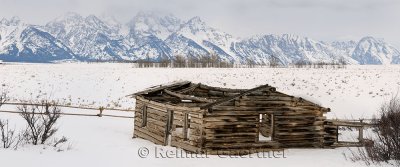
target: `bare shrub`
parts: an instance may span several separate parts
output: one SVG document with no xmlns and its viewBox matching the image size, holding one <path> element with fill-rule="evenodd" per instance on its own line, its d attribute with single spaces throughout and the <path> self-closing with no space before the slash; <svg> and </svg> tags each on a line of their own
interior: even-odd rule
<svg viewBox="0 0 400 167">
<path fill-rule="evenodd" d="M 216 53 L 212 52 L 211 54 L 210 52 L 210 57 L 211 67 L 218 67 L 219 61 L 220 60 L 218 55 Z"/>
<path fill-rule="evenodd" d="M 169 66 L 170 62 L 171 61 L 167 58 L 161 58 L 159 62 L 160 63 L 160 67 L 165 68 Z"/>
<path fill-rule="evenodd" d="M 210 58 L 209 57 L 205 55 L 201 55 L 199 59 L 200 66 L 203 68 L 204 68 L 208 67 L 209 61 L 210 63 Z"/>
<path fill-rule="evenodd" d="M 364 162 L 368 165 L 373 164 L 371 163 L 377 164 L 386 163 L 391 164 L 396 166 L 400 166 L 400 99 L 395 96 L 381 106 L 378 118 L 373 119 L 372 123 L 375 125 L 372 129 L 373 136 L 365 142 L 365 148 L 360 148 L 356 151 L 351 153 L 353 154 L 352 160 L 360 160 Z"/>
<path fill-rule="evenodd" d="M 8 95 L 7 97 L 7 92 L 6 91 L 2 91 L 1 93 L 0 91 L 0 107 L 7 101 Z"/>
<path fill-rule="evenodd" d="M 15 136 L 14 135 L 15 130 L 11 129 L 9 129 L 9 122 L 7 119 L 6 121 L 0 120 L 0 128 L 2 147 L 4 148 L 8 148 L 12 145 L 10 144 L 13 143 L 12 138 L 11 136 Z"/>
<path fill-rule="evenodd" d="M 30 106 L 24 105 L 17 107 L 21 114 L 20 114 L 27 123 L 27 136 L 26 134 L 27 139 L 31 144 L 35 145 L 39 144 L 43 144 L 59 130 L 55 127 L 56 121 L 60 118 L 61 114 L 61 109 L 57 106 L 55 102 L 42 101 L 41 105 L 34 105 Z"/>
<path fill-rule="evenodd" d="M 68 140 L 64 135 L 62 138 L 58 139 L 54 139 L 53 144 L 54 142 L 53 146 L 56 147 L 60 144 L 62 143 L 66 143 Z"/>
<path fill-rule="evenodd" d="M 174 62 L 173 63 L 173 67 L 178 68 L 184 68 L 186 65 L 186 61 L 185 57 L 181 55 L 177 55 L 175 58 Z"/>
<path fill-rule="evenodd" d="M 16 134 L 15 128 L 10 127 L 9 122 L 8 120 L 0 120 L 0 129 L 1 137 L 0 135 L 1 143 L 1 147 L 6 149 L 9 148 L 13 147 L 16 149 L 18 144 L 21 142 L 22 138 L 22 136 L 18 134 Z"/>
<path fill-rule="evenodd" d="M 246 58 L 246 64 L 248 68 L 254 68 L 256 64 L 256 62 L 251 58 Z"/>
<path fill-rule="evenodd" d="M 347 63 L 344 57 L 340 57 L 338 61 L 339 67 L 340 68 L 346 68 Z"/>
<path fill-rule="evenodd" d="M 294 63 L 294 64 L 296 68 L 303 68 L 307 67 L 308 64 L 312 64 L 307 61 L 302 59 L 297 61 Z"/>
</svg>

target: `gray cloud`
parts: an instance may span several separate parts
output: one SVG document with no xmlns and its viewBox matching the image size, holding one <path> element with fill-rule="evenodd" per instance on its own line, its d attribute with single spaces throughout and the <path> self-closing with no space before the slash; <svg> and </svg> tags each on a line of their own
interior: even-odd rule
<svg viewBox="0 0 400 167">
<path fill-rule="evenodd" d="M 307 36 L 319 40 L 352 39 L 357 40 L 363 36 L 369 35 L 382 38 L 400 48 L 399 32 L 400 26 L 400 1 L 396 0 L 284 0 L 205 0 L 201 1 L 195 0 L 34 0 L 0 0 L 0 17 L 11 17 L 15 15 L 30 23 L 39 24 L 43 24 L 56 17 L 70 11 L 79 13 L 83 15 L 95 14 L 96 15 L 112 15 L 122 22 L 127 22 L 139 11 L 155 10 L 174 14 L 183 19 L 188 19 L 194 16 L 199 16 L 212 26 L 220 29 L 237 36 L 246 37 L 257 34 L 266 34 L 275 33 L 279 34 L 286 33 L 297 34 L 303 36 Z"/>
</svg>

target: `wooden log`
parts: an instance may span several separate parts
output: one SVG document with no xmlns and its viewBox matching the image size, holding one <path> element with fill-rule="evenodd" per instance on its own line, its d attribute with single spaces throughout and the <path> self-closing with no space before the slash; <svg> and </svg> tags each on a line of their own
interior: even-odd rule
<svg viewBox="0 0 400 167">
<path fill-rule="evenodd" d="M 166 89 L 164 89 L 164 92 L 172 96 L 178 97 L 179 98 L 183 100 L 191 100 L 199 102 L 211 103 L 215 101 L 214 100 L 206 99 L 208 98 L 196 97 L 187 95 L 176 93 Z"/>
<path fill-rule="evenodd" d="M 151 87 L 150 88 L 143 91 L 138 92 L 134 94 L 131 94 L 136 96 L 138 95 L 147 94 L 151 92 L 154 92 L 162 90 L 168 88 L 170 89 L 182 86 L 188 84 L 192 83 L 189 81 L 182 81 L 184 82 L 179 82 L 167 85 L 159 85 Z M 127 95 L 130 96 L 132 95 Z"/>
<path fill-rule="evenodd" d="M 139 131 L 135 132 L 135 137 L 144 139 L 152 142 L 156 144 L 162 145 L 164 143 L 160 141 L 159 141 L 154 138 L 153 138 L 150 136 L 149 136 L 146 134 Z"/>
<path fill-rule="evenodd" d="M 239 121 L 241 122 L 237 121 L 235 122 L 207 122 L 203 125 L 206 127 L 212 127 L 220 125 L 255 125 L 255 126 L 259 123 L 255 122 Z"/>
<path fill-rule="evenodd" d="M 223 88 L 210 86 L 202 84 L 199 84 L 199 88 L 207 90 L 211 90 L 223 92 L 239 92 L 237 93 L 243 92 L 249 90 L 247 89 L 239 89 Z"/>
<path fill-rule="evenodd" d="M 147 118 L 152 118 L 157 120 L 164 121 L 167 119 L 166 115 L 160 115 L 148 112 L 147 113 Z M 141 114 L 137 114 L 139 115 L 135 115 L 135 118 L 138 118 L 143 120 L 143 115 Z"/>
<path fill-rule="evenodd" d="M 280 145 L 280 143 L 272 141 L 267 141 L 269 142 L 250 143 L 237 143 L 223 144 L 207 143 L 205 144 L 205 148 L 216 148 L 220 149 L 229 148 L 239 148 L 237 149 L 244 148 L 278 148 Z"/>
<path fill-rule="evenodd" d="M 168 138 L 169 138 L 172 127 L 173 121 L 173 112 L 172 110 L 168 110 L 168 116 L 167 116 L 168 118 L 166 122 L 165 132 L 164 137 L 164 144 L 165 146 L 168 145 Z"/>
<path fill-rule="evenodd" d="M 353 127 L 357 127 L 370 126 L 370 124 L 359 122 L 348 121 L 334 120 L 328 120 L 332 125 L 343 126 Z"/>
<path fill-rule="evenodd" d="M 208 109 L 208 108 L 222 104 L 225 102 L 230 101 L 239 97 L 242 96 L 246 95 L 258 90 L 263 90 L 267 89 L 271 91 L 275 91 L 274 88 L 271 87 L 267 85 L 264 85 L 251 89 L 245 91 L 240 93 L 240 94 L 235 95 L 224 98 L 221 99 L 215 102 L 207 104 L 201 107 L 201 109 Z"/>
<path fill-rule="evenodd" d="M 275 135 L 280 136 L 290 136 L 305 135 L 324 135 L 327 133 L 323 132 L 276 132 Z"/>
<path fill-rule="evenodd" d="M 294 122 L 290 121 L 278 121 L 274 124 L 278 126 L 280 125 L 291 126 L 301 126 L 316 125 L 323 125 L 324 123 L 324 121 L 298 121 Z"/>
<path fill-rule="evenodd" d="M 284 128 L 280 127 L 279 129 L 275 130 L 281 132 L 289 131 L 304 130 L 320 131 L 325 129 L 324 128 L 323 126 L 303 126 L 305 127 L 300 126 L 296 126 L 294 127 L 288 128 Z"/>
<path fill-rule="evenodd" d="M 158 143 L 159 144 L 163 144 L 163 136 L 160 136 L 160 134 L 157 134 L 155 133 L 142 128 L 137 127 L 137 129 L 135 126 L 135 133 L 134 131 L 135 135 L 136 135 L 143 138 L 150 139 L 155 139 Z M 144 134 L 146 135 L 143 135 Z"/>
<path fill-rule="evenodd" d="M 251 148 L 239 149 L 235 148 L 233 149 L 208 149 L 204 150 L 205 153 L 209 155 L 236 155 L 240 156 L 243 155 L 252 154 L 260 152 L 267 152 L 276 151 L 274 152 L 281 151 L 282 153 L 283 149 L 269 148 Z M 269 157 L 268 155 L 267 157 Z"/>
<path fill-rule="evenodd" d="M 209 116 L 204 118 L 204 121 L 207 122 L 219 122 L 223 121 L 227 122 L 244 121 L 251 121 L 255 122 L 259 120 L 258 115 L 252 115 L 248 116 L 244 115 L 242 116 Z"/>
<path fill-rule="evenodd" d="M 159 120 L 151 118 L 147 118 L 147 122 L 146 125 L 151 124 L 152 124 L 163 127 L 164 125 L 165 127 L 165 122 L 163 122 Z M 142 123 L 142 120 L 140 119 L 135 119 L 135 123 L 136 121 Z"/>
<path fill-rule="evenodd" d="M 188 131 L 189 123 L 189 117 L 188 119 L 189 115 L 186 113 L 185 112 L 184 121 L 183 132 L 183 136 L 184 140 L 187 140 Z"/>
<path fill-rule="evenodd" d="M 361 128 L 358 128 L 359 134 L 358 138 L 359 142 L 363 143 L 364 142 L 363 133 L 363 127 L 359 127 Z"/>
<path fill-rule="evenodd" d="M 155 125 L 151 124 L 149 124 L 149 125 L 145 127 L 141 127 L 137 125 L 133 126 L 135 127 L 137 126 L 139 128 L 147 130 L 160 135 L 163 136 L 164 136 L 165 127 Z"/>
<path fill-rule="evenodd" d="M 236 125 L 213 125 L 207 126 L 203 125 L 204 128 L 207 129 L 226 128 L 230 129 L 235 128 L 255 128 L 258 126 L 256 125 L 246 125 L 238 124 Z"/>
<path fill-rule="evenodd" d="M 186 140 L 184 134 L 183 135 L 182 131 L 172 131 L 171 136 L 177 138 L 181 139 L 185 141 L 190 140 L 199 140 L 201 138 L 199 134 L 191 133 L 186 137 Z"/>
<path fill-rule="evenodd" d="M 284 113 L 284 112 L 300 114 L 303 113 L 316 114 L 321 112 L 318 110 L 309 110 L 299 107 L 282 106 L 278 107 L 268 107 L 250 106 L 242 106 L 238 107 L 232 106 L 215 106 L 211 109 L 213 109 L 213 111 L 258 111 L 261 113 L 275 113 L 270 111 L 276 111 L 276 113 Z"/>
<path fill-rule="evenodd" d="M 204 133 L 207 134 L 212 133 L 210 134 L 222 133 L 226 133 L 243 132 L 257 132 L 257 128 L 255 126 L 252 128 L 245 127 L 231 128 L 227 128 L 223 127 L 219 128 L 205 129 L 204 128 Z"/>
<path fill-rule="evenodd" d="M 136 96 L 137 97 L 135 98 L 140 100 L 144 103 L 150 106 L 152 105 L 152 107 L 156 106 L 163 110 L 167 109 L 177 111 L 192 113 L 193 114 L 200 113 L 205 110 L 201 110 L 200 108 L 194 107 L 189 107 L 177 106 L 169 104 L 158 103 L 158 102 L 148 100 L 141 96 Z"/>
<path fill-rule="evenodd" d="M 244 116 L 248 115 L 249 116 L 256 116 L 262 114 L 282 114 L 286 111 L 278 111 L 271 109 L 259 110 L 256 108 L 253 109 L 255 110 L 213 110 L 213 112 L 211 113 L 206 113 L 206 116 L 236 116 L 240 115 Z"/>
<path fill-rule="evenodd" d="M 211 134 L 209 133 L 205 135 L 207 139 L 208 137 L 208 139 L 211 138 L 226 137 L 239 137 L 243 136 L 252 137 L 257 137 L 257 139 L 259 134 L 257 133 L 251 132 L 249 133 L 229 133 L 221 134 L 223 133 L 215 134 Z"/>
<path fill-rule="evenodd" d="M 208 143 L 206 142 L 219 143 L 253 143 L 255 142 L 255 138 L 241 137 L 227 137 L 219 139 L 217 138 L 209 138 L 211 139 L 205 138 L 205 142 Z"/>
<path fill-rule="evenodd" d="M 194 84 L 192 82 L 188 88 L 186 88 L 176 91 L 178 93 L 184 94 L 195 90 L 198 86 L 199 88 L 199 84 Z"/>
<path fill-rule="evenodd" d="M 273 114 L 271 114 L 270 117 L 271 123 L 271 127 L 270 125 L 271 129 L 270 132 L 271 130 L 271 139 L 272 141 L 275 140 L 276 132 L 276 127 L 275 123 L 276 123 L 275 119 L 275 115 Z"/>
<path fill-rule="evenodd" d="M 274 106 L 296 106 L 296 102 L 288 101 L 249 101 L 239 100 L 239 105 L 242 106 L 261 106 L 265 107 Z"/>
<path fill-rule="evenodd" d="M 195 153 L 200 153 L 202 152 L 201 148 L 188 144 L 182 142 L 176 141 L 171 141 L 171 146 L 172 146 L 184 149 L 184 150 L 189 151 Z"/>
</svg>

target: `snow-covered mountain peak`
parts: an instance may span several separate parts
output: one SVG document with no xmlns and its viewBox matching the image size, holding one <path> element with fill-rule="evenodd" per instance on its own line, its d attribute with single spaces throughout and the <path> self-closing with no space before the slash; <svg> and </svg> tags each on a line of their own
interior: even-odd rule
<svg viewBox="0 0 400 167">
<path fill-rule="evenodd" d="M 48 23 L 44 28 L 53 36 L 61 41 L 67 46 L 82 59 L 99 59 L 103 60 L 116 59 L 121 59 L 121 57 L 126 56 L 125 47 L 123 43 L 123 36 L 119 34 L 119 29 L 115 27 L 110 26 L 94 15 L 90 15 L 86 17 L 82 17 L 81 15 L 74 13 L 68 13 Z"/>
<path fill-rule="evenodd" d="M 17 26 L 21 24 L 24 24 L 22 23 L 20 18 L 16 16 L 13 17 L 9 19 L 4 18 L 0 21 L 0 25 L 7 26 Z"/>
<path fill-rule="evenodd" d="M 187 24 L 196 25 L 203 25 L 204 27 L 205 23 L 199 16 L 196 16 L 192 18 L 187 21 Z"/>
<path fill-rule="evenodd" d="M 205 32 L 209 30 L 212 31 L 214 31 L 215 30 L 210 27 L 208 27 L 204 21 L 202 21 L 200 17 L 196 16 L 197 17 L 194 17 L 189 20 L 184 24 L 182 26 L 180 31 L 183 32 L 183 31 L 187 31 L 193 34 L 196 34 L 200 32 Z"/>
<path fill-rule="evenodd" d="M 60 16 L 56 18 L 52 21 L 50 22 L 79 22 L 83 20 L 84 18 L 84 17 L 76 13 L 72 12 L 67 12 L 69 13 L 65 13 L 65 14 Z"/>
<path fill-rule="evenodd" d="M 96 24 L 104 24 L 102 20 L 101 20 L 97 17 L 94 15 L 90 15 L 88 16 L 84 19 L 88 22 L 90 22 Z"/>
<path fill-rule="evenodd" d="M 86 27 L 97 29 L 102 33 L 106 33 L 112 35 L 118 35 L 118 31 L 119 31 L 118 27 L 114 27 L 110 26 L 102 20 L 97 17 L 97 16 L 94 15 L 90 15 L 85 18 L 85 23 L 88 24 Z"/>
<path fill-rule="evenodd" d="M 330 43 L 331 45 L 339 47 L 344 47 L 353 46 L 357 45 L 357 41 L 351 40 L 347 41 L 334 41 Z"/>
<path fill-rule="evenodd" d="M 125 36 L 127 35 L 129 31 L 127 30 L 128 28 L 128 26 L 124 25 L 113 16 L 107 15 L 102 15 L 98 18 L 101 20 L 109 27 L 115 30 L 118 30 L 121 35 Z"/>
<path fill-rule="evenodd" d="M 361 39 L 354 50 L 353 55 L 352 53 L 352 58 L 359 62 L 361 64 L 388 64 L 395 63 L 399 60 L 400 56 L 400 52 L 397 49 L 383 41 L 383 39 L 379 39 L 369 36 L 368 36 Z"/>
<path fill-rule="evenodd" d="M 196 55 L 201 56 L 208 55 L 211 53 L 215 53 L 219 55 L 221 59 L 231 61 L 239 61 L 239 58 L 232 52 L 231 47 L 233 43 L 238 40 L 231 35 L 216 29 L 209 26 L 202 20 L 198 17 L 194 17 L 182 24 L 179 30 L 172 34 L 166 41 L 173 51 L 173 53 L 180 55 Z"/>
<path fill-rule="evenodd" d="M 365 46 L 366 47 L 368 47 L 370 45 L 387 45 L 385 41 L 383 39 L 375 38 L 371 36 L 365 36 L 367 37 L 363 37 L 359 42 L 359 44 L 361 44 Z"/>
<path fill-rule="evenodd" d="M 301 39 L 299 40 L 308 39 L 305 37 L 300 37 L 299 35 L 289 34 L 283 34 L 279 36 L 282 38 L 288 40 L 298 40 Z M 274 36 L 278 36 L 280 35 L 276 35 Z"/>
<path fill-rule="evenodd" d="M 161 39 L 166 39 L 169 35 L 178 30 L 182 22 L 180 19 L 171 14 L 165 15 L 161 15 L 160 13 L 154 12 L 139 12 L 128 24 L 130 28 L 130 32 L 133 34 L 141 36 L 145 36 L 154 35 Z"/>
</svg>

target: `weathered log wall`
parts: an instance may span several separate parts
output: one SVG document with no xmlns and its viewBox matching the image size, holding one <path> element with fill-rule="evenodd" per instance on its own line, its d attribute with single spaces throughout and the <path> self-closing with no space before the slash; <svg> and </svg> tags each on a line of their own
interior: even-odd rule
<svg viewBox="0 0 400 167">
<path fill-rule="evenodd" d="M 204 148 L 207 152 L 212 153 L 225 153 L 229 154 L 237 152 L 237 153 L 244 154 L 253 152 L 262 151 L 266 151 L 269 149 L 279 148 L 279 144 L 273 141 L 265 142 L 259 142 L 260 115 L 256 112 L 222 110 L 218 109 L 213 109 L 211 113 L 207 113 L 204 119 L 205 135 L 205 139 Z"/>
<path fill-rule="evenodd" d="M 281 144 L 283 148 L 311 147 L 323 147 L 324 139 L 324 133 L 325 135 L 323 123 L 325 118 L 312 114 L 313 113 L 308 114 L 304 113 L 296 114 L 287 114 L 285 113 L 280 115 L 275 115 L 274 120 L 275 118 L 275 134 L 274 139 Z"/>
<path fill-rule="evenodd" d="M 202 143 L 203 145 L 202 136 L 202 127 L 203 113 L 187 113 L 179 111 L 174 111 L 174 117 L 172 133 L 171 138 L 171 146 L 179 147 L 192 152 L 199 153 L 202 151 Z"/>
<path fill-rule="evenodd" d="M 165 145 L 169 145 L 185 149 L 186 150 L 194 152 L 201 152 L 202 139 L 201 141 L 203 112 L 198 109 L 183 107 L 168 105 L 150 101 L 140 97 L 137 97 L 136 104 L 135 113 L 134 136 L 151 141 L 156 144 Z M 144 127 L 143 121 L 147 121 Z"/>
<path fill-rule="evenodd" d="M 338 142 L 338 126 L 332 123 L 334 122 L 327 120 L 326 120 L 324 124 L 324 131 L 327 133 L 324 136 L 324 145 L 325 147 L 329 147 Z"/>
<path fill-rule="evenodd" d="M 324 147 L 324 123 L 325 117 L 323 117 L 323 108 L 296 97 L 289 96 L 278 92 L 269 92 L 261 90 L 212 108 L 211 112 L 205 115 L 205 133 L 206 138 L 205 143 L 205 148 L 210 150 L 233 149 L 271 148 L 315 147 Z M 264 136 L 270 136 L 273 141 L 258 141 L 260 133 Z"/>
<path fill-rule="evenodd" d="M 139 137 L 150 141 L 156 144 L 163 145 L 165 144 L 165 130 L 167 123 L 167 113 L 166 109 L 160 108 L 156 106 L 152 105 L 149 105 L 138 99 L 136 102 L 135 113 L 134 133 L 134 137 Z M 145 120 L 146 121 L 144 117 L 145 108 L 147 108 L 147 120 L 146 125 L 141 126 L 143 125 Z"/>
</svg>

